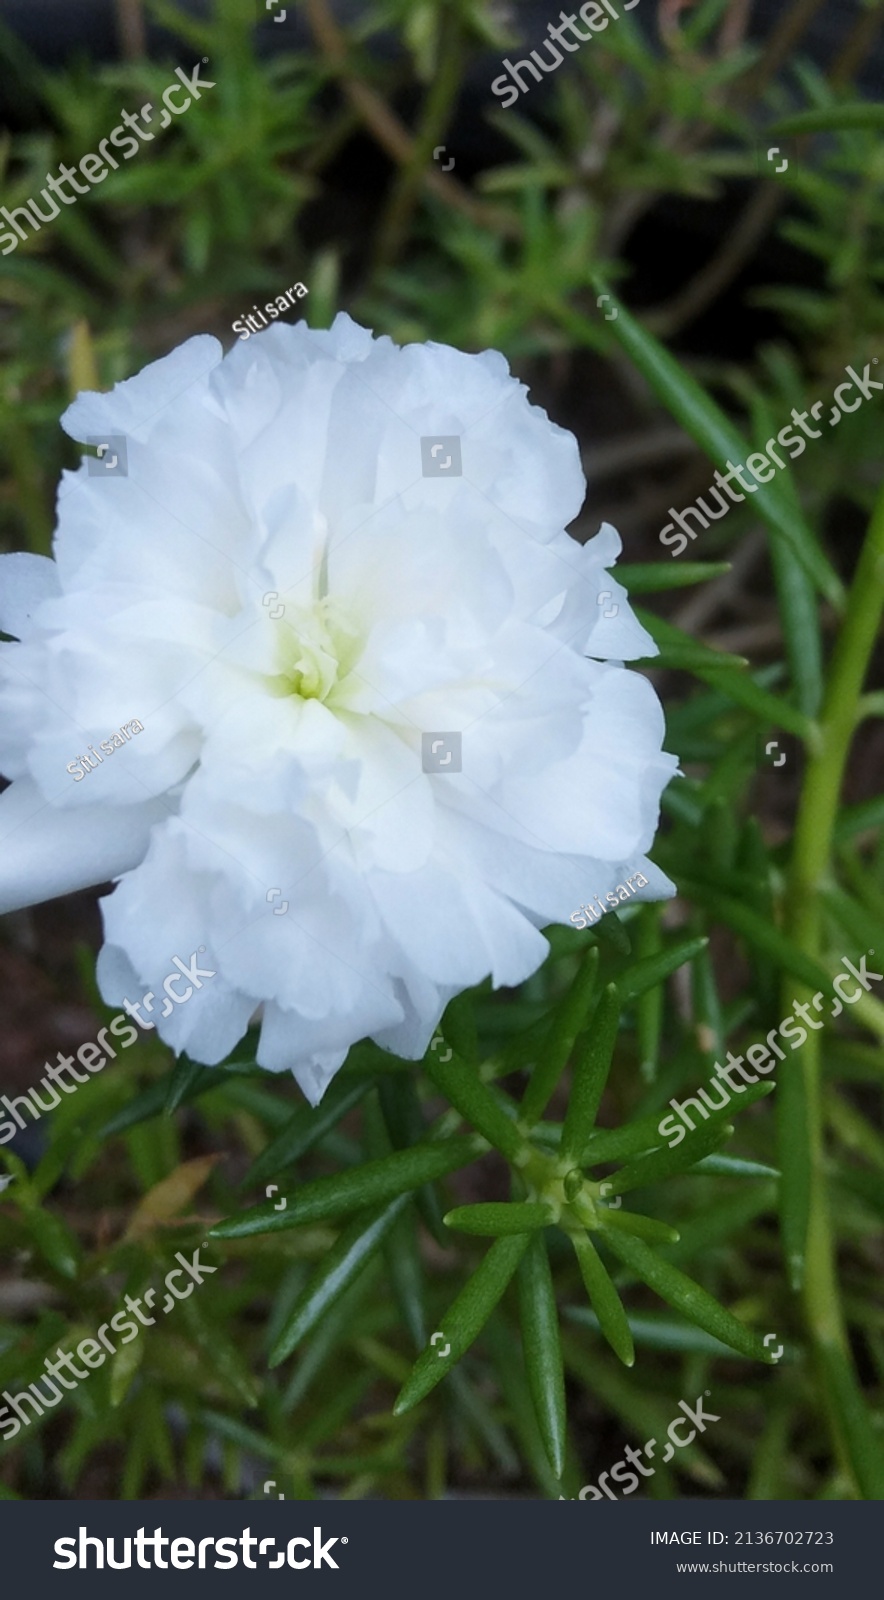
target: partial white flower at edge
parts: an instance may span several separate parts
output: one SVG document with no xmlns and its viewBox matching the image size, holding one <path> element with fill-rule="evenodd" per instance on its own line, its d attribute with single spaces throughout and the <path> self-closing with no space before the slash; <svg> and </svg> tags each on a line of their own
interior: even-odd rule
<svg viewBox="0 0 884 1600">
<path fill-rule="evenodd" d="M 578 902 L 642 872 L 641 899 L 661 899 L 675 890 L 646 857 L 675 759 L 662 751 L 663 713 L 652 686 L 621 663 L 656 652 L 609 570 L 622 546 L 609 525 L 582 547 L 566 533 L 585 491 L 576 440 L 534 407 L 497 352 L 471 356 L 434 343 L 400 348 L 340 315 L 328 332 L 278 324 L 223 355 L 217 340 L 200 335 L 107 394 L 81 393 L 62 420 L 73 439 L 126 435 L 128 477 L 63 473 L 53 561 L 23 554 L 0 557 L 0 628 L 17 642 L 0 644 L 0 771 L 13 782 L 0 798 L 0 912 L 116 879 L 102 905 L 105 939 L 97 967 L 101 994 L 114 1007 L 160 986 L 172 952 L 204 947 L 215 978 L 156 1027 L 171 1048 L 217 1065 L 260 1018 L 259 1064 L 292 1072 L 315 1104 L 355 1041 L 367 1036 L 404 1057 L 420 1059 L 451 996 L 491 975 L 494 986 L 517 986 L 540 966 L 549 948 L 539 928 L 567 920 Z M 134 717 L 145 731 L 76 784 L 65 769 L 78 753 Z M 459 435 L 463 476 L 422 476 L 420 437 Z M 423 772 L 421 732 L 462 733 L 462 772 Z"/>
</svg>

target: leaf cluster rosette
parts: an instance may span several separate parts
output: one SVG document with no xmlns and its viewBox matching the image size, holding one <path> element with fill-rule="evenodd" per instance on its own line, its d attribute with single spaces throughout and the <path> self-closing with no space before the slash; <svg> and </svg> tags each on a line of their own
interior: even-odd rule
<svg viewBox="0 0 884 1600">
<path fill-rule="evenodd" d="M 515 1278 L 528 1390 L 549 1463 L 559 1478 L 565 1462 L 565 1383 L 557 1303 L 549 1254 L 553 1229 L 565 1235 L 574 1251 L 597 1325 L 618 1358 L 629 1367 L 636 1359 L 631 1325 L 608 1263 L 643 1283 L 710 1341 L 710 1348 L 769 1364 L 773 1359 L 762 1338 L 656 1249 L 678 1243 L 679 1231 L 654 1217 L 620 1209 L 613 1197 L 698 1169 L 734 1132 L 723 1109 L 672 1150 L 664 1144 L 653 1114 L 611 1131 L 595 1129 L 624 1005 L 641 997 L 705 948 L 705 939 L 688 939 L 630 964 L 618 981 L 600 985 L 598 945 L 586 951 L 569 991 L 544 1019 L 528 1046 L 535 1066 L 520 1103 L 495 1082 L 524 1056 L 524 1038 L 499 1060 L 478 1061 L 469 996 L 454 1002 L 443 1019 L 444 1051 L 437 1038 L 422 1065 L 426 1076 L 452 1107 L 416 1141 L 349 1169 L 300 1184 L 279 1200 L 250 1208 L 215 1225 L 214 1238 L 243 1240 L 331 1221 L 342 1224 L 337 1238 L 275 1330 L 270 1365 L 278 1365 L 300 1349 L 332 1306 L 361 1275 L 369 1259 L 390 1240 L 409 1201 L 426 1202 L 420 1191 L 494 1148 L 510 1167 L 513 1199 L 457 1206 L 444 1216 L 445 1228 L 493 1241 L 427 1340 L 399 1394 L 395 1409 L 401 1415 L 422 1401 L 466 1354 Z M 293 1151 L 303 1152 L 305 1117 L 321 1118 L 323 1108 L 298 1113 L 258 1158 L 244 1183 L 250 1187 L 289 1166 Z M 568 1108 L 562 1124 L 540 1120 L 569 1060 L 573 1068 Z M 363 1092 L 387 1065 L 377 1054 L 348 1065 L 340 1085 L 352 1075 Z M 732 1162 L 730 1172 L 752 1181 L 777 1175 L 753 1162 Z M 761 1083 L 746 1093 L 745 1105 L 770 1093 L 772 1084 Z M 395 1097 L 384 1098 L 389 1131 L 396 1132 Z M 600 1178 L 591 1169 L 622 1162 L 612 1177 Z M 457 1131 L 461 1118 L 471 1132 Z"/>
</svg>

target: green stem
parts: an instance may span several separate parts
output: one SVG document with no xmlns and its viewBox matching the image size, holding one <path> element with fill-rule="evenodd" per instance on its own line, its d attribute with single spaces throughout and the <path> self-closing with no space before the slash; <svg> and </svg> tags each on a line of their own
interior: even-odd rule
<svg viewBox="0 0 884 1600">
<path fill-rule="evenodd" d="M 805 954 L 818 962 L 822 954 L 823 910 L 819 892 L 830 876 L 838 805 L 864 683 L 884 608 L 884 489 L 876 504 L 852 585 L 845 617 L 834 652 L 820 724 L 820 737 L 811 750 L 796 823 L 787 906 L 787 929 Z M 781 1072 L 778 1111 L 780 1147 L 784 1160 L 783 1234 L 787 1258 L 794 1287 L 802 1284 L 807 1327 L 821 1368 L 834 1358 L 858 1396 L 839 1293 L 824 1167 L 821 1055 L 818 1030 L 813 1027 L 794 1067 Z M 869 1495 L 873 1483 L 881 1481 L 871 1464 L 877 1450 L 864 1450 L 859 1461 L 853 1422 L 829 1383 L 825 1385 L 839 1454 L 850 1464 L 864 1492 Z M 784 985 L 784 1014 L 797 1002 L 812 1001 L 811 990 L 790 976 Z"/>
<path fill-rule="evenodd" d="M 386 213 L 378 230 L 374 264 L 375 273 L 392 265 L 401 251 L 433 151 L 444 134 L 462 86 L 462 60 L 458 19 L 445 8 L 440 14 L 438 59 L 408 162 L 396 175 Z"/>
</svg>

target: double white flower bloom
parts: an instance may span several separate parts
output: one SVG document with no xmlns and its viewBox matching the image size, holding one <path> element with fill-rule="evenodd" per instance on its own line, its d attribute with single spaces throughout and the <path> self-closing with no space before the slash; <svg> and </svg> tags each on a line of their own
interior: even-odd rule
<svg viewBox="0 0 884 1600">
<path fill-rule="evenodd" d="M 279 324 L 223 355 L 216 339 L 198 336 L 106 395 L 81 393 L 62 421 L 74 439 L 126 435 L 128 477 L 63 474 L 54 561 L 14 554 L 0 564 L 0 628 L 18 642 L 0 644 L 0 770 L 14 782 L 0 798 L 0 912 L 117 878 L 102 906 L 106 939 L 98 961 L 100 991 L 113 1006 L 160 983 L 172 951 L 204 946 L 216 979 L 157 1026 L 171 1047 L 207 1064 L 224 1060 L 261 1007 L 260 1064 L 293 1072 L 313 1103 L 356 1041 L 367 1035 L 406 1057 L 420 1058 L 450 997 L 490 975 L 495 986 L 520 984 L 547 954 L 541 926 L 566 921 L 580 897 L 640 872 L 649 880 L 640 898 L 661 898 L 673 888 L 645 857 L 675 760 L 662 752 L 663 714 L 651 685 L 620 663 L 655 651 L 609 571 L 621 542 L 608 525 L 583 548 L 564 532 L 584 499 L 577 442 L 533 407 L 498 353 L 469 356 L 436 344 L 399 348 L 340 315 L 327 333 Z M 135 715 L 145 731 L 78 786 L 65 771 L 71 752 Z M 460 435 L 463 476 L 422 476 L 420 437 Z M 462 732 L 463 772 L 423 772 L 422 732 Z"/>
</svg>

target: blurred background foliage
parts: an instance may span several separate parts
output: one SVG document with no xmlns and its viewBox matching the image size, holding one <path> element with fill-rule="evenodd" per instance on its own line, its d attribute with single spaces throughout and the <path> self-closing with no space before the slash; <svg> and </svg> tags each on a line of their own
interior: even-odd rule
<svg viewBox="0 0 884 1600">
<path fill-rule="evenodd" d="M 774 1096 L 742 1112 L 725 1156 L 724 1135 L 633 1182 L 644 1215 L 679 1230 L 644 1276 L 601 1235 L 629 1324 L 627 1333 L 599 1284 L 557 1227 L 534 1232 L 515 1278 L 516 1250 L 444 1224 L 450 1208 L 533 1200 L 513 1141 L 524 1126 L 546 1160 L 577 1135 L 563 1120 L 573 1087 L 600 1104 L 597 1134 L 581 1129 L 591 1188 L 654 1141 L 648 1131 L 671 1094 L 696 1092 L 726 1048 L 744 1048 L 830 980 L 843 954 L 884 953 L 883 698 L 874 689 L 884 558 L 881 510 L 859 552 L 881 485 L 880 402 L 870 401 L 674 563 L 656 544 L 670 505 L 686 507 L 730 456 L 738 461 L 884 349 L 882 3 L 644 0 L 506 112 L 489 92 L 500 63 L 540 45 L 555 8 L 456 0 L 290 3 L 279 26 L 252 0 L 117 2 L 119 55 L 111 62 L 88 39 L 52 66 L 0 20 L 8 128 L 0 148 L 4 205 L 39 195 L 46 173 L 97 149 L 125 109 L 157 102 L 176 64 L 216 85 L 132 160 L 0 261 L 0 543 L 47 553 L 59 470 L 78 460 L 57 419 L 78 388 L 107 388 L 197 331 L 233 342 L 232 319 L 301 279 L 308 323 L 324 327 L 339 308 L 392 337 L 502 350 L 555 420 L 578 434 L 590 487 L 577 538 L 609 517 L 625 537 L 623 578 L 663 652 L 650 672 L 667 705 L 667 741 L 686 775 L 669 787 L 654 857 L 680 887 L 677 902 L 608 915 L 595 931 L 550 930 L 551 959 L 518 993 L 480 993 L 449 1010 L 443 1028 L 467 1095 L 431 1055 L 418 1068 L 361 1045 L 316 1113 L 288 1085 L 255 1070 L 248 1040 L 227 1068 L 202 1073 L 147 1037 L 0 1154 L 14 1180 L 0 1200 L 0 1388 L 32 1381 L 59 1343 L 69 1349 L 230 1217 L 206 1255 L 223 1270 L 0 1453 L 0 1493 L 23 1498 L 258 1495 L 418 1498 L 471 1493 L 571 1496 L 708 1387 L 719 1423 L 641 1486 L 651 1497 L 882 1498 L 884 1136 L 880 1123 L 884 993 L 866 998 L 783 1067 Z M 76 1049 L 107 1015 L 94 990 L 95 897 L 82 895 L 6 919 L 0 937 L 3 1089 L 23 1093 L 59 1049 Z M 719 1340 L 706 1300 L 678 1301 L 676 1267 L 756 1333 L 775 1331 L 786 1353 L 773 1369 Z M 438 1329 L 471 1347 L 436 1386 L 408 1375 Z M 262 1202 L 268 1178 L 291 1198 L 283 1227 L 265 1228 L 271 1200 L 242 1234 L 243 1209 Z M 613 1053 L 599 1050 L 605 1003 L 621 1018 Z M 478 1282 L 480 1334 L 458 1296 Z M 449 1175 L 423 1181 L 446 1140 Z M 788 760 L 774 771 L 765 748 L 775 736 Z M 421 1140 L 416 1163 L 388 1163 Z M 404 1383 L 414 1405 L 393 1410 Z"/>
</svg>

